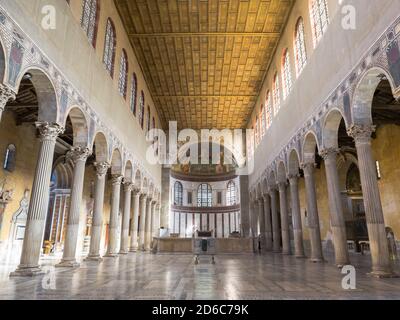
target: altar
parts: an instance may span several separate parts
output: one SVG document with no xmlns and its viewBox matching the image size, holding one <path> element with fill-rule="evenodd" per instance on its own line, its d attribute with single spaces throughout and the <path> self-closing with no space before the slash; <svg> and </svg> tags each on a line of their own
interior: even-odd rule
<svg viewBox="0 0 400 320">
<path fill-rule="evenodd" d="M 183 253 L 192 254 L 192 238 L 166 237 L 154 237 L 154 253 Z M 216 254 L 253 254 L 253 243 L 251 238 L 215 238 L 216 244 Z"/>
</svg>

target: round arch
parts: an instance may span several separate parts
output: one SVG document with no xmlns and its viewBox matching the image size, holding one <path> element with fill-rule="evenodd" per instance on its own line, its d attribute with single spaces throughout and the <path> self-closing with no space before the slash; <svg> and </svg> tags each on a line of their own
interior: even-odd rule
<svg viewBox="0 0 400 320">
<path fill-rule="evenodd" d="M 390 84 L 392 91 L 394 96 L 394 81 L 389 72 L 384 69 L 380 67 L 373 67 L 369 69 L 361 76 L 353 94 L 351 111 L 353 124 L 363 125 L 367 125 L 372 124 L 372 104 L 375 92 L 380 82 L 386 78 Z"/>
</svg>

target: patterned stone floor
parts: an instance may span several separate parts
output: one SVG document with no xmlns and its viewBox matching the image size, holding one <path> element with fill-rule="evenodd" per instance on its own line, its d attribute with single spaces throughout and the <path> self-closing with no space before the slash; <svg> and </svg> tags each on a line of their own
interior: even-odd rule
<svg viewBox="0 0 400 320">
<path fill-rule="evenodd" d="M 337 268 L 332 265 L 332 256 L 328 257 L 328 262 L 321 264 L 314 264 L 306 260 L 278 254 L 248 255 L 224 255 L 216 257 L 216 264 L 212 265 L 207 257 L 201 257 L 199 265 L 194 265 L 192 255 L 156 255 L 145 253 L 130 253 L 129 255 L 106 259 L 100 264 L 93 262 L 83 262 L 80 268 L 74 270 L 53 268 L 57 260 L 44 260 L 43 265 L 48 274 L 32 278 L 8 278 L 9 272 L 15 269 L 15 265 L 0 265 L 0 299 L 175 299 L 319 299 L 400 299 L 400 278 L 390 279 L 379 279 L 369 278 L 366 274 L 369 270 L 369 257 L 356 255 L 351 257 L 357 271 L 356 290 L 342 290 L 341 283 L 343 276 Z M 399 266 L 395 266 L 399 272 Z"/>
</svg>

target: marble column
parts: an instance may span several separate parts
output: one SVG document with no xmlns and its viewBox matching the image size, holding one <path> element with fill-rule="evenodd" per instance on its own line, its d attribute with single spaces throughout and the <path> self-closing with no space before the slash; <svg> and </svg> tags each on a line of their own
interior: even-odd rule
<svg viewBox="0 0 400 320">
<path fill-rule="evenodd" d="M 146 208 L 145 225 L 144 237 L 145 235 L 144 243 L 144 250 L 146 251 L 150 251 L 150 245 L 151 245 L 150 241 L 151 237 L 151 233 L 150 228 L 151 230 L 152 209 L 152 198 L 147 198 Z"/>
<path fill-rule="evenodd" d="M 261 242 L 261 246 L 262 250 L 266 250 L 266 246 L 265 229 L 265 223 L 264 206 L 264 202 L 262 196 L 256 203 L 258 204 L 258 208 L 259 212 L 258 217 L 259 215 L 260 232 Z"/>
<path fill-rule="evenodd" d="M 319 153 L 323 157 L 325 165 L 328 194 L 330 213 L 330 219 L 335 255 L 335 262 L 338 267 L 344 266 L 350 263 L 347 245 L 347 238 L 345 224 L 343 207 L 339 184 L 337 166 L 337 156 L 338 150 L 334 148 L 327 148 Z"/>
<path fill-rule="evenodd" d="M 106 174 L 110 166 L 109 162 L 101 162 L 97 163 L 93 163 L 96 169 L 95 196 L 94 201 L 94 206 L 92 223 L 89 254 L 85 260 L 100 261 L 102 260 L 100 256 L 100 243 L 102 234 L 103 216 L 104 203 L 105 181 Z"/>
<path fill-rule="evenodd" d="M 121 183 L 124 176 L 118 175 L 112 175 L 112 200 L 110 216 L 109 229 L 109 236 L 107 250 L 105 257 L 116 257 L 118 254 L 117 242 L 118 230 L 119 219 L 120 199 L 120 193 Z"/>
<path fill-rule="evenodd" d="M 348 131 L 349 136 L 353 137 L 356 145 L 358 162 L 362 188 L 368 233 L 372 263 L 372 271 L 370 275 L 378 277 L 389 277 L 394 275 L 390 261 L 386 235 L 384 218 L 379 189 L 377 178 L 376 167 L 375 162 L 373 158 L 371 146 L 371 134 L 375 131 L 375 127 L 371 125 L 353 125 Z"/>
<path fill-rule="evenodd" d="M 256 201 L 251 201 L 250 206 L 250 220 L 251 230 L 251 234 L 253 241 L 253 248 L 256 253 L 258 250 L 258 232 L 257 228 L 258 212 L 258 206 Z"/>
<path fill-rule="evenodd" d="M 268 194 L 269 193 L 267 193 L 263 195 L 264 212 L 265 232 L 265 247 L 266 251 L 272 251 L 273 249 L 273 241 L 272 230 L 271 215 L 271 211 L 270 198 Z"/>
<path fill-rule="evenodd" d="M 153 246 L 154 228 L 155 230 L 156 220 L 155 214 L 157 201 L 152 201 L 151 206 L 151 214 L 150 229 L 148 234 L 150 246 L 150 250 L 151 250 Z"/>
<path fill-rule="evenodd" d="M 83 187 L 84 181 L 86 160 L 92 152 L 87 148 L 77 146 L 79 147 L 73 147 L 70 152 L 67 153 L 67 158 L 73 162 L 74 166 L 71 195 L 69 202 L 69 209 L 64 247 L 62 261 L 55 266 L 59 267 L 78 267 L 79 265 L 76 259 L 76 253 L 79 229 L 80 211 L 82 200 Z"/>
<path fill-rule="evenodd" d="M 153 237 L 159 237 L 160 221 L 160 205 L 157 201 L 155 204 L 154 214 L 153 233 Z"/>
<path fill-rule="evenodd" d="M 139 232 L 139 249 L 143 251 L 145 250 L 145 228 L 146 210 L 147 196 L 146 194 L 142 194 L 140 197 L 140 213 Z"/>
<path fill-rule="evenodd" d="M 292 210 L 292 219 L 294 236 L 294 240 L 295 256 L 298 258 L 305 258 L 303 239 L 302 225 L 300 209 L 300 205 L 298 185 L 298 174 L 292 174 L 288 176 L 290 187 L 290 194 Z"/>
<path fill-rule="evenodd" d="M 0 120 L 1 122 L 3 112 L 8 101 L 11 100 L 15 100 L 16 96 L 15 92 L 9 88 L 9 87 L 4 84 L 0 84 Z"/>
<path fill-rule="evenodd" d="M 141 195 L 138 189 L 134 189 L 136 190 L 133 190 L 133 216 L 131 226 L 131 231 L 130 246 L 129 251 L 132 252 L 136 252 L 138 248 L 138 231 L 139 213 L 139 209 L 140 195 Z"/>
<path fill-rule="evenodd" d="M 9 276 L 32 276 L 42 272 L 39 266 L 39 260 L 42 244 L 49 199 L 50 187 L 50 182 L 56 139 L 58 135 L 64 132 L 63 128 L 57 124 L 52 124 L 44 122 L 35 123 L 40 133 L 40 147 L 32 190 L 29 206 L 27 220 L 20 263 L 17 269 Z"/>
<path fill-rule="evenodd" d="M 302 168 L 304 173 L 305 185 L 307 201 L 307 218 L 309 233 L 310 240 L 311 254 L 310 260 L 313 262 L 320 262 L 324 261 L 322 249 L 321 236 L 320 231 L 319 216 L 317 202 L 314 173 L 315 169 L 315 163 L 311 162 L 307 163 L 303 163 Z"/>
<path fill-rule="evenodd" d="M 277 253 L 282 251 L 281 250 L 281 235 L 279 223 L 277 204 L 277 191 L 275 187 L 276 186 L 270 188 L 271 208 L 272 225 L 273 235 L 273 251 Z"/>
<path fill-rule="evenodd" d="M 133 184 L 130 182 L 125 182 L 124 185 L 124 206 L 122 222 L 121 233 L 121 237 L 120 250 L 119 254 L 126 254 L 128 253 L 129 245 L 129 226 L 131 211 L 131 203 Z"/>
<path fill-rule="evenodd" d="M 279 190 L 280 206 L 281 227 L 282 239 L 282 254 L 284 254 L 288 255 L 291 253 L 290 246 L 289 219 L 288 218 L 287 200 L 286 193 L 286 183 L 284 182 L 279 182 L 278 185 Z"/>
</svg>

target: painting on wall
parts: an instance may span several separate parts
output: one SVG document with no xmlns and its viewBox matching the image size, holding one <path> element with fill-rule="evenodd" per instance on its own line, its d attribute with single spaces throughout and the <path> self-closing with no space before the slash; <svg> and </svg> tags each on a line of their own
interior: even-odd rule
<svg viewBox="0 0 400 320">
<path fill-rule="evenodd" d="M 397 41 L 393 41 L 388 47 L 386 52 L 389 66 L 389 70 L 394 80 L 396 88 L 400 86 L 400 54 L 399 45 Z"/>
<path fill-rule="evenodd" d="M 9 65 L 8 78 L 9 84 L 15 87 L 16 86 L 17 78 L 21 70 L 22 66 L 24 52 L 24 48 L 21 43 L 19 43 L 15 38 L 12 43 L 10 52 Z"/>
</svg>

